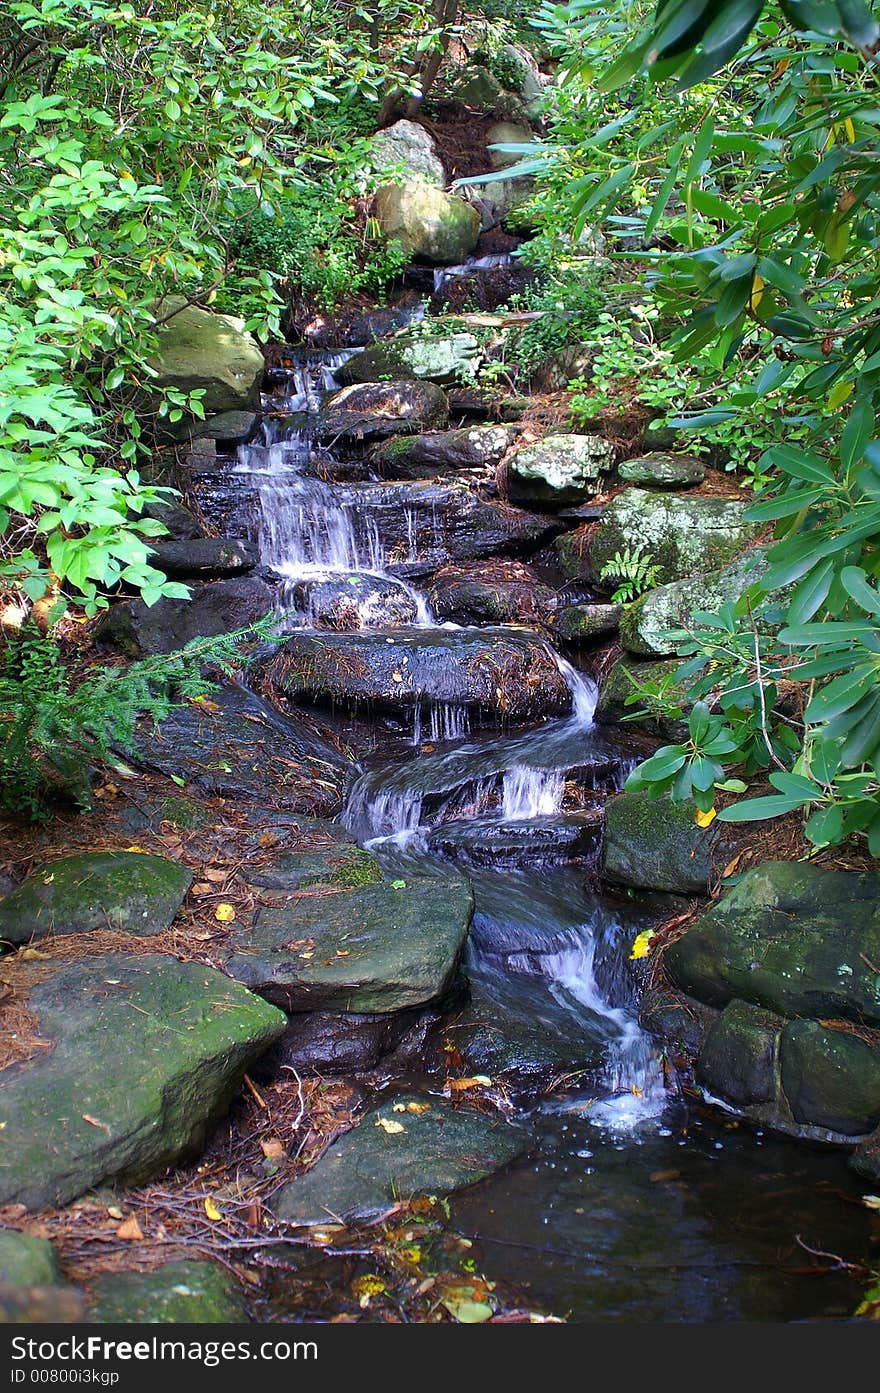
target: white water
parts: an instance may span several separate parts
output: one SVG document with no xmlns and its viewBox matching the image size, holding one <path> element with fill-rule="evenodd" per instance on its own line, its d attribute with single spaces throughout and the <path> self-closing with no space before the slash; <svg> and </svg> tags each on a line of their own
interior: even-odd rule
<svg viewBox="0 0 880 1393">
<path fill-rule="evenodd" d="M 434 272 L 434 293 L 436 294 L 448 281 L 485 270 L 490 270 L 512 264 L 513 259 L 510 254 L 496 254 L 478 258 L 472 258 L 464 263 L 451 266 L 436 268 Z"/>
</svg>

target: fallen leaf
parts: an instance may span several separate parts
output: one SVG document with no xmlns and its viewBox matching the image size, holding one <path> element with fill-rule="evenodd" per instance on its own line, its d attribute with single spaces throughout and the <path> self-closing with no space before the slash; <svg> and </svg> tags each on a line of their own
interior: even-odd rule
<svg viewBox="0 0 880 1393">
<path fill-rule="evenodd" d="M 89 1114 L 82 1114 L 82 1118 L 88 1123 L 96 1128 L 105 1132 L 109 1136 L 111 1132 L 110 1126 Z"/>
<path fill-rule="evenodd" d="M 872 1210 L 880 1211 L 880 1196 L 872 1195 L 864 1195 L 862 1198 L 862 1204 Z"/>
<path fill-rule="evenodd" d="M 143 1241 L 144 1236 L 137 1219 L 133 1214 L 116 1229 L 116 1236 L 124 1240 L 134 1242 Z"/>
<path fill-rule="evenodd" d="M 479 1087 L 486 1087 L 491 1085 L 491 1080 L 488 1076 L 482 1075 L 476 1075 L 476 1076 L 447 1080 L 448 1087 L 451 1091 L 456 1092 L 466 1091 Z"/>
<path fill-rule="evenodd" d="M 206 1214 L 209 1219 L 216 1222 L 222 1220 L 222 1214 L 212 1198 L 209 1197 L 204 1200 L 204 1209 Z"/>
<path fill-rule="evenodd" d="M 407 1105 L 403 1103 L 394 1103 L 392 1109 L 394 1112 L 405 1113 L 407 1110 Z"/>
<path fill-rule="evenodd" d="M 224 882 L 227 878 L 227 871 L 219 867 L 209 867 L 202 871 L 206 880 L 215 883 Z"/>
<path fill-rule="evenodd" d="M 109 1217 L 118 1221 L 122 1221 L 124 1217 L 122 1210 L 115 1206 L 108 1206 L 107 1212 Z"/>
<path fill-rule="evenodd" d="M 284 1160 L 286 1153 L 283 1143 L 278 1138 L 270 1138 L 260 1142 L 264 1156 L 269 1160 L 280 1162 Z"/>
<path fill-rule="evenodd" d="M 681 1173 L 679 1169 L 669 1169 L 665 1170 L 659 1170 L 649 1174 L 649 1181 L 653 1183 L 658 1183 L 670 1181 L 677 1179 Z"/>
<path fill-rule="evenodd" d="M 637 960 L 649 956 L 651 940 L 656 936 L 654 931 L 649 929 L 644 931 L 637 936 L 632 945 L 632 949 L 630 955 L 630 960 Z"/>
<path fill-rule="evenodd" d="M 374 1125 L 382 1128 L 386 1133 L 392 1135 L 402 1133 L 406 1130 L 401 1123 L 381 1117 L 379 1117 Z"/>
<path fill-rule="evenodd" d="M 722 879 L 726 878 L 733 874 L 742 857 L 742 852 L 740 852 L 725 866 L 722 872 Z"/>
<path fill-rule="evenodd" d="M 406 1106 L 406 1111 L 413 1114 L 420 1115 L 431 1109 L 431 1103 L 419 1103 L 411 1100 Z"/>
<path fill-rule="evenodd" d="M 279 838 L 277 833 L 273 832 L 262 832 L 258 839 L 258 845 L 263 848 L 268 848 L 277 845 Z"/>
<path fill-rule="evenodd" d="M 700 828 L 705 828 L 711 825 L 717 815 L 714 807 L 707 811 L 697 810 L 695 814 L 695 822 Z"/>
<path fill-rule="evenodd" d="M 197 882 L 192 888 L 192 892 L 195 896 L 202 897 L 212 893 L 212 886 L 206 882 Z"/>
<path fill-rule="evenodd" d="M 141 846 L 134 844 L 123 849 L 126 853 L 148 854 L 152 854 Z"/>
<path fill-rule="evenodd" d="M 94 790 L 94 797 L 100 799 L 106 799 L 111 800 L 116 798 L 119 794 L 119 790 L 118 786 L 112 783 L 108 783 L 99 787 Z"/>
<path fill-rule="evenodd" d="M 214 918 L 221 923 L 230 923 L 234 921 L 236 917 L 236 913 L 235 909 L 231 904 L 225 903 L 220 903 L 216 908 Z"/>
</svg>

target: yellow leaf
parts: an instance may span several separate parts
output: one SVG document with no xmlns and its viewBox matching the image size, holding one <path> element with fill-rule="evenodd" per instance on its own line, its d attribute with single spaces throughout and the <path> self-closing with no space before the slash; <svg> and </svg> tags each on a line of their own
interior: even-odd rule
<svg viewBox="0 0 880 1393">
<path fill-rule="evenodd" d="M 851 395 L 854 389 L 854 382 L 845 380 L 836 384 L 828 396 L 827 403 L 829 409 L 833 409 L 839 405 Z"/>
<path fill-rule="evenodd" d="M 205 1212 L 208 1218 L 213 1221 L 218 1221 L 222 1219 L 222 1214 L 212 1198 L 209 1197 L 204 1200 L 204 1206 Z"/>
<path fill-rule="evenodd" d="M 695 822 L 699 827 L 704 828 L 709 827 L 716 817 L 716 811 L 714 807 L 707 811 L 697 810 L 695 816 Z"/>
<path fill-rule="evenodd" d="M 722 872 L 722 879 L 727 878 L 734 873 L 742 857 L 742 853 L 738 853 L 724 868 Z"/>
<path fill-rule="evenodd" d="M 406 1111 L 418 1115 L 422 1114 L 431 1109 L 431 1103 L 420 1103 L 412 1101 L 406 1105 Z"/>
<path fill-rule="evenodd" d="M 630 960 L 637 960 L 647 957 L 650 952 L 650 944 L 652 939 L 656 936 L 654 931 L 649 929 L 644 931 L 637 936 L 633 943 L 630 955 Z"/>
<path fill-rule="evenodd" d="M 131 845 L 123 849 L 126 853 L 151 854 L 144 848 L 138 845 Z"/>
<path fill-rule="evenodd" d="M 749 305 L 752 312 L 756 312 L 760 304 L 763 295 L 765 283 L 763 279 L 759 274 L 755 273 L 752 284 Z"/>
<path fill-rule="evenodd" d="M 850 143 L 855 142 L 855 132 L 853 123 L 850 117 L 846 117 L 843 123 L 844 130 L 847 138 Z"/>
<path fill-rule="evenodd" d="M 375 1125 L 382 1128 L 388 1135 L 393 1135 L 405 1132 L 404 1126 L 399 1122 L 380 1117 L 376 1121 Z"/>
<path fill-rule="evenodd" d="M 234 921 L 236 917 L 236 913 L 234 908 L 231 904 L 225 903 L 220 903 L 215 910 L 215 919 L 222 923 L 230 923 Z"/>
</svg>

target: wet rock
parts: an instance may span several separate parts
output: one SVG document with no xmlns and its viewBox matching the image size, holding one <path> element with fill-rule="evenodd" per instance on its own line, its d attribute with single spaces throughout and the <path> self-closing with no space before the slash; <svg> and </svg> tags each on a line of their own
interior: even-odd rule
<svg viewBox="0 0 880 1393">
<path fill-rule="evenodd" d="M 501 460 L 515 436 L 515 428 L 503 425 L 485 425 L 445 432 L 425 433 L 408 437 L 399 437 L 379 446 L 370 456 L 370 463 L 383 476 L 390 479 L 410 479 L 431 478 L 438 474 L 462 470 L 494 468 Z"/>
<path fill-rule="evenodd" d="M 62 1281 L 54 1248 L 48 1240 L 31 1236 L 8 1229 L 0 1230 L 0 1284 L 14 1286 L 27 1286 L 50 1287 L 58 1284 Z"/>
<path fill-rule="evenodd" d="M 172 388 L 187 394 L 200 389 L 204 394 L 200 400 L 207 415 L 259 407 L 259 395 L 265 362 L 256 341 L 245 329 L 243 321 L 232 316 L 214 313 L 186 304 L 182 297 L 167 297 L 161 307 L 161 316 L 172 315 L 159 328 L 157 353 L 154 365 L 157 375 L 151 384 L 157 388 Z"/>
<path fill-rule="evenodd" d="M 591 565 L 597 577 L 605 565 L 626 548 L 639 550 L 658 567 L 657 583 L 670 582 L 722 567 L 739 556 L 757 536 L 759 526 L 745 521 L 743 515 L 748 502 L 733 499 L 665 493 L 627 487 L 605 509 L 591 544 Z"/>
<path fill-rule="evenodd" d="M 278 1220 L 294 1226 L 315 1226 L 337 1217 L 348 1223 L 375 1217 L 394 1206 L 427 1195 L 441 1196 L 470 1185 L 501 1168 L 528 1148 L 532 1137 L 523 1127 L 511 1125 L 499 1116 L 467 1110 L 416 1093 L 387 1094 L 380 1106 L 366 1114 L 357 1126 L 333 1143 L 308 1172 L 280 1190 L 273 1203 Z M 383 1128 L 382 1121 L 399 1124 L 400 1130 Z M 410 1111 L 410 1103 L 419 1109 L 427 1106 L 425 1111 Z"/>
<path fill-rule="evenodd" d="M 213 637 L 243 629 L 265 617 L 273 608 L 274 592 L 265 582 L 255 577 L 243 577 L 194 587 L 189 600 L 164 598 L 149 607 L 140 599 L 112 605 L 95 636 L 99 646 L 114 648 L 131 658 L 177 651 L 193 639 Z"/>
<path fill-rule="evenodd" d="M 567 532 L 555 538 L 553 545 L 556 552 L 559 566 L 564 576 L 569 580 L 588 581 L 593 579 L 593 569 L 591 557 L 591 547 L 596 525 L 588 523 L 571 532 Z"/>
<path fill-rule="evenodd" d="M 848 1136 L 861 1136 L 873 1130 L 880 1122 L 880 1046 L 840 1029 L 832 1029 L 815 1020 L 795 1020 L 786 1025 L 780 1040 L 780 1067 L 782 1087 L 795 1120 L 800 1123 L 823 1128 Z"/>
<path fill-rule="evenodd" d="M 191 448 L 196 449 L 198 441 L 210 440 L 228 446 L 247 442 L 255 433 L 261 416 L 255 411 L 238 410 L 230 410 L 213 415 L 204 420 L 197 420 L 192 427 Z"/>
<path fill-rule="evenodd" d="M 207 579 L 251 571 L 258 564 L 259 554 L 255 545 L 237 539 L 217 538 L 197 538 L 190 540 L 158 540 L 150 547 L 149 562 L 170 577 L 190 579 Z"/>
<path fill-rule="evenodd" d="M 692 997 L 667 986 L 645 988 L 639 1002 L 638 1019 L 643 1028 L 651 1035 L 668 1042 L 692 1058 L 698 1054 L 708 1034 L 719 1018 L 719 1012 Z"/>
<path fill-rule="evenodd" d="M 426 1004 L 444 995 L 452 982 L 473 912 L 472 892 L 466 878 L 451 868 L 440 875 L 408 876 L 406 881 L 372 883 L 327 893 L 325 887 L 283 905 L 260 905 L 249 929 L 235 929 L 229 940 L 233 952 L 226 963 L 226 972 L 290 1013 L 336 1010 L 367 1014 L 392 1012 Z"/>
<path fill-rule="evenodd" d="M 588 603 L 563 608 L 558 611 L 554 624 L 554 632 L 558 638 L 570 643 L 589 642 L 616 632 L 624 608 L 621 604 Z"/>
<path fill-rule="evenodd" d="M 384 877 L 379 863 L 371 853 L 357 846 L 343 829 L 339 828 L 339 838 L 325 850 L 285 851 L 272 861 L 252 871 L 245 867 L 242 873 L 248 884 L 272 889 L 297 890 L 310 885 L 324 884 L 347 888 L 384 881 Z"/>
<path fill-rule="evenodd" d="M 354 573 L 340 578 L 308 578 L 295 583 L 290 591 L 295 607 L 308 615 L 309 622 L 316 627 L 339 631 L 346 631 L 388 625 L 403 625 L 411 623 L 416 619 L 418 611 L 415 598 L 408 588 L 390 578 L 369 574 Z"/>
<path fill-rule="evenodd" d="M 850 1166 L 856 1173 L 872 1182 L 880 1181 L 880 1128 L 877 1128 L 858 1144 L 852 1154 L 849 1161 Z"/>
<path fill-rule="evenodd" d="M 345 388 L 327 398 L 323 404 L 316 423 L 316 435 L 319 440 L 341 444 L 373 441 L 401 434 L 413 434 L 427 430 L 443 430 L 448 423 L 449 412 L 446 397 L 438 385 L 426 382 L 398 381 L 383 383 L 364 383 Z"/>
<path fill-rule="evenodd" d="M 563 861 L 590 856 L 597 850 L 601 837 L 601 811 L 542 817 L 505 822 L 494 819 L 470 819 L 443 823 L 428 839 L 431 847 L 442 855 L 478 865 L 522 865 Z"/>
<path fill-rule="evenodd" d="M 742 844 L 742 834 L 735 828 L 713 822 L 707 829 L 696 826 L 692 803 L 673 803 L 669 797 L 651 799 L 646 792 L 623 793 L 607 802 L 603 850 L 602 873 L 605 878 L 618 884 L 682 894 L 706 894 Z"/>
<path fill-rule="evenodd" d="M 285 1066 L 295 1068 L 301 1076 L 320 1075 L 357 1075 L 368 1072 L 393 1056 L 395 1065 L 415 1059 L 421 1067 L 425 1040 L 429 1027 L 437 1020 L 438 1010 L 430 1007 L 382 1014 L 370 1014 L 347 1012 L 309 1012 L 293 1016 L 285 1033 L 255 1068 L 256 1077 L 273 1078 Z"/>
<path fill-rule="evenodd" d="M 336 342 L 343 348 L 364 347 L 407 326 L 420 316 L 421 297 L 414 291 L 409 290 L 400 293 L 392 304 L 376 307 L 354 318 L 338 335 L 331 333 L 326 344 L 315 342 L 316 336 L 306 331 L 306 337 L 317 347 L 332 347 Z"/>
<path fill-rule="evenodd" d="M 735 601 L 751 586 L 758 582 L 767 564 L 762 550 L 750 550 L 727 567 L 656 587 L 627 607 L 621 622 L 621 640 L 627 651 L 641 656 L 664 657 L 676 651 L 677 641 L 672 635 L 675 631 L 688 628 L 694 611 L 714 612 L 724 604 Z"/>
<path fill-rule="evenodd" d="M 498 562 L 489 561 L 443 567 L 434 575 L 427 593 L 430 605 L 438 619 L 463 624 L 533 624 L 546 623 L 555 607 L 555 594 L 550 588 L 539 583 L 533 571 L 520 563 L 510 561 Z"/>
<path fill-rule="evenodd" d="M 15 1286 L 0 1282 L 0 1324 L 49 1324 L 76 1323 L 83 1321 L 85 1303 L 83 1294 L 72 1286 Z"/>
<path fill-rule="evenodd" d="M 287 698 L 337 702 L 350 708 L 367 702 L 394 709 L 410 708 L 419 703 L 453 703 L 490 712 L 502 719 L 523 720 L 566 711 L 571 705 L 570 692 L 547 645 L 533 633 L 504 630 L 401 629 L 318 636 L 296 632 L 266 670 L 267 679 Z"/>
<path fill-rule="evenodd" d="M 670 699 L 684 703 L 684 687 L 668 686 L 668 681 L 681 666 L 681 660 L 641 662 L 628 658 L 617 661 L 603 674 L 594 719 L 599 724 L 617 726 L 626 716 L 630 723 L 673 743 L 687 737 L 687 721 L 656 714 L 640 701 L 627 705 L 627 698 L 634 693 L 637 685 L 647 682 L 658 682 L 669 693 Z M 637 721 L 631 719 L 639 712 Z"/>
<path fill-rule="evenodd" d="M 383 185 L 377 192 L 375 199 L 375 215 L 381 230 L 386 236 L 397 238 L 409 255 L 422 258 L 434 264 L 459 264 L 473 251 L 481 231 L 480 216 L 464 199 L 425 184 L 406 183 L 401 185 Z"/>
<path fill-rule="evenodd" d="M 175 541 L 188 541 L 202 538 L 205 530 L 199 519 L 191 509 L 176 501 L 170 502 L 155 501 L 145 504 L 142 516 L 160 521 L 167 529 L 168 538 Z M 156 545 L 167 545 L 166 539 L 162 538 L 157 541 Z"/>
<path fill-rule="evenodd" d="M 656 489 L 677 489 L 690 487 L 702 483 L 706 474 L 706 466 L 698 457 L 679 453 L 658 452 L 626 460 L 618 466 L 618 476 L 626 483 Z"/>
<path fill-rule="evenodd" d="M 778 1061 L 780 1036 L 786 1023 L 784 1018 L 738 1000 L 728 1004 L 708 1032 L 700 1049 L 696 1067 L 698 1079 L 716 1095 L 744 1108 L 775 1101 L 778 1085 Z"/>
<path fill-rule="evenodd" d="M 369 158 L 373 168 L 379 171 L 395 171 L 401 166 L 409 179 L 418 180 L 441 189 L 446 186 L 446 174 L 432 138 L 424 127 L 406 119 L 401 119 L 392 125 L 381 130 L 370 141 Z"/>
<path fill-rule="evenodd" d="M 183 1260 L 162 1264 L 146 1272 L 132 1271 L 113 1272 L 99 1277 L 92 1283 L 92 1298 L 86 1319 L 90 1323 L 115 1324 L 240 1324 L 248 1319 L 240 1295 L 241 1288 L 233 1275 L 212 1262 Z"/>
<path fill-rule="evenodd" d="M 285 1016 L 214 969 L 199 963 L 182 963 L 170 956 L 107 954 L 72 963 L 14 961 L 3 968 L 3 979 L 35 1016 L 40 1036 L 53 1044 L 22 1067 L 14 1064 L 0 1072 L 0 1108 L 4 1121 L 0 1203 L 22 1203 L 31 1208 L 64 1204 L 105 1180 L 138 1183 L 200 1148 L 209 1127 L 223 1114 L 249 1065 L 282 1033 Z"/>
<path fill-rule="evenodd" d="M 45 865 L 0 902 L 0 941 L 19 944 L 47 937 L 107 928 L 138 936 L 155 936 L 170 927 L 193 879 L 190 871 L 175 861 L 154 855 L 122 852 L 79 853 Z"/>
<path fill-rule="evenodd" d="M 665 953 L 665 963 L 675 982 L 704 1001 L 723 1008 L 734 997 L 785 1015 L 848 1020 L 880 1027 L 880 1005 L 876 971 L 868 965 L 880 962 L 880 875 L 829 871 L 795 862 L 770 862 L 745 873 L 725 896 Z"/>
<path fill-rule="evenodd" d="M 439 384 L 448 384 L 472 370 L 479 348 L 477 337 L 467 332 L 451 333 L 445 335 L 404 332 L 365 348 L 363 352 L 354 356 L 338 369 L 335 377 L 343 387 L 355 384 L 374 383 L 387 376 L 400 381 L 412 379 L 433 381 Z"/>
<path fill-rule="evenodd" d="M 613 460 L 614 448 L 610 441 L 594 435 L 557 434 L 546 436 L 537 444 L 518 449 L 510 457 L 507 463 L 508 493 L 513 502 L 556 506 L 579 503 L 598 491 L 601 472 L 610 470 Z"/>
<path fill-rule="evenodd" d="M 143 728 L 136 737 L 134 756 L 139 765 L 183 780 L 206 794 L 283 808 L 289 811 L 331 816 L 341 807 L 342 793 L 354 767 L 351 761 L 339 752 L 327 731 L 309 721 L 282 715 L 242 688 L 221 688 L 213 693 L 211 707 L 193 703 L 174 709 L 158 730 Z"/>
</svg>

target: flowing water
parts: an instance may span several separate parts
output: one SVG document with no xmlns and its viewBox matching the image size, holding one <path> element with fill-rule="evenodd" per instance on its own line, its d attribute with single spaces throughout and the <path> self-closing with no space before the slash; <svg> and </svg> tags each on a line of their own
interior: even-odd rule
<svg viewBox="0 0 880 1393">
<path fill-rule="evenodd" d="M 451 856 L 469 870 L 477 906 L 464 966 L 475 993 L 496 1005 L 519 1030 L 580 1042 L 585 1067 L 565 1086 L 521 1102 L 536 1126 L 537 1147 L 530 1156 L 452 1200 L 451 1224 L 473 1240 L 478 1270 L 524 1287 L 535 1306 L 580 1320 L 798 1319 L 848 1314 L 858 1289 L 844 1271 L 820 1280 L 802 1275 L 809 1262 L 799 1244 L 852 1256 L 865 1238 L 855 1210 L 839 1201 L 858 1192 L 840 1159 L 756 1134 L 671 1092 L 659 1051 L 639 1026 L 627 960 L 632 939 L 663 910 L 635 896 L 614 897 L 592 889 L 582 850 L 566 865 L 568 839 L 589 831 L 591 801 L 620 787 L 632 762 L 620 737 L 594 727 L 595 684 L 554 654 L 571 694 L 570 714 L 525 730 L 471 729 L 467 707 L 421 701 L 399 749 L 366 759 L 340 818 L 359 841 L 375 851 L 391 873 L 426 869 Z M 323 482 L 308 472 L 315 412 L 342 359 L 316 354 L 296 367 L 271 400 L 273 415 L 260 442 L 240 448 L 237 467 L 259 498 L 258 538 L 264 561 L 284 579 L 290 622 L 311 627 L 319 617 L 323 585 L 351 585 L 362 624 L 381 626 L 389 593 L 397 588 L 411 606 L 410 623 L 430 628 L 436 623 L 423 596 L 391 573 L 376 520 L 354 490 Z"/>
</svg>

